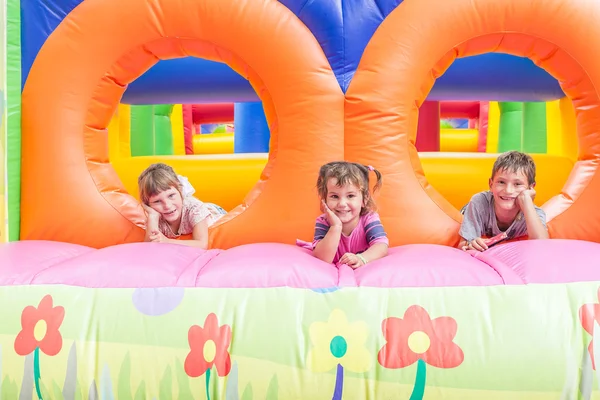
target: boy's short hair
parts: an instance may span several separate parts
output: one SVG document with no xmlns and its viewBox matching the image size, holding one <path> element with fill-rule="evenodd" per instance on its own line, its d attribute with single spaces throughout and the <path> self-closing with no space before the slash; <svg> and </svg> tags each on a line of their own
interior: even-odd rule
<svg viewBox="0 0 600 400">
<path fill-rule="evenodd" d="M 502 153 L 496 160 L 493 166 L 491 179 L 493 179 L 498 171 L 506 170 L 507 171 L 513 173 L 520 171 L 527 177 L 528 185 L 531 185 L 535 183 L 536 170 L 536 166 L 531 156 L 527 154 L 517 151 L 507 151 L 509 152 Z"/>
</svg>

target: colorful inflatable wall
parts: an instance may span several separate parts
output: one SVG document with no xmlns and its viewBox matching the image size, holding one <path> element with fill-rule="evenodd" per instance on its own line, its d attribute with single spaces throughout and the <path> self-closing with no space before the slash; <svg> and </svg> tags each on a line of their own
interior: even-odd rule
<svg viewBox="0 0 600 400">
<path fill-rule="evenodd" d="M 598 397 L 600 286 L 599 134 L 600 43 L 599 4 L 584 0 L 417 0 L 366 2 L 238 0 L 8 0 L 6 9 L 7 95 L 5 162 L 10 243 L 0 246 L 0 393 L 3 398 L 74 399 L 484 399 L 590 399 Z M 551 240 L 506 242 L 479 254 L 455 249 L 462 217 L 459 210 L 477 190 L 485 190 L 496 152 L 416 152 L 418 110 L 427 101 L 536 102 L 553 105 L 553 118 L 546 114 L 546 154 L 533 154 L 538 170 L 536 202 L 546 210 Z M 314 184 L 320 165 L 339 158 L 376 166 L 383 174 L 384 186 L 375 198 L 391 245 L 388 256 L 357 269 L 322 262 L 294 244 L 296 238 L 310 240 L 319 208 Z M 132 157 L 132 106 L 216 103 L 257 103 L 261 100 L 270 132 L 269 152 L 194 155 L 149 153 Z M 145 220 L 135 189 L 138 173 L 155 160 L 170 163 L 194 184 L 198 198 L 222 204 L 229 212 L 210 232 L 210 249 L 202 250 L 175 244 L 142 243 Z M 167 139 L 160 124 L 172 123 L 174 110 L 151 107 L 141 137 Z M 504 130 L 488 125 L 486 149 L 501 145 L 489 132 Z M 501 121 L 501 111 L 490 107 L 488 121 Z M 567 132 L 577 132 L 577 157 Z M 215 81 L 227 86 L 216 91 Z"/>
</svg>

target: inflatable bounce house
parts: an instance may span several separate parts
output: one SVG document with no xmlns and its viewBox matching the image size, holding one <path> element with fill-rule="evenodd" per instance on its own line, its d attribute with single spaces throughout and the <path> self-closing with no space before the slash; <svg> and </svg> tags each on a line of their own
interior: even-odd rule
<svg viewBox="0 0 600 400">
<path fill-rule="evenodd" d="M 8 399 L 599 399 L 600 309 L 600 88 L 600 3 L 584 0 L 312 0 L 0 0 L 0 300 L 0 397 Z M 375 197 L 390 243 L 389 255 L 357 269 L 324 263 L 294 244 L 297 239 L 310 240 L 320 210 L 315 185 L 319 166 L 332 160 L 350 160 L 374 166 L 383 173 L 383 188 Z M 487 189 L 493 163 L 499 152 L 512 149 L 530 152 L 537 163 L 537 203 L 547 212 L 550 240 L 511 241 L 478 253 L 458 250 L 461 209 L 474 193 Z M 138 174 L 153 162 L 166 162 L 193 184 L 198 198 L 221 205 L 229 212 L 210 229 L 209 250 L 143 241 L 145 219 L 136 188 Z M 207 129 L 207 124 L 222 124 L 226 129 Z"/>
</svg>

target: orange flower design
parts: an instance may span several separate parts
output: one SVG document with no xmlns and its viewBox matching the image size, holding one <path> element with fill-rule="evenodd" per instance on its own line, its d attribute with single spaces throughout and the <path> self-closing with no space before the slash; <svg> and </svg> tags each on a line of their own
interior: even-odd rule
<svg viewBox="0 0 600 400">
<path fill-rule="evenodd" d="M 587 332 L 592 336 L 592 340 L 590 342 L 588 346 L 588 351 L 591 358 L 592 363 L 592 367 L 595 371 L 596 368 L 594 356 L 593 345 L 593 339 L 594 321 L 600 325 L 600 303 L 592 303 L 590 304 L 585 304 L 579 308 L 579 317 L 583 328 Z M 600 287 L 597 295 L 600 301 Z"/>
<path fill-rule="evenodd" d="M 231 328 L 227 324 L 219 327 L 217 317 L 214 313 L 210 313 L 206 318 L 203 328 L 199 326 L 195 325 L 190 328 L 188 334 L 188 339 L 190 347 L 190 352 L 186 358 L 184 365 L 185 372 L 191 377 L 199 377 L 211 369 L 213 365 L 216 366 L 218 376 L 225 376 L 229 374 L 231 367 L 231 360 L 228 350 L 231 340 Z"/>
<path fill-rule="evenodd" d="M 389 369 L 403 368 L 411 365 L 417 361 L 421 360 L 432 366 L 440 368 L 453 368 L 459 366 L 464 361 L 464 354 L 460 347 L 453 342 L 457 329 L 456 321 L 450 317 L 440 317 L 432 320 L 425 309 L 417 305 L 413 305 L 406 310 L 403 318 L 392 317 L 385 319 L 382 323 L 382 330 L 387 342 L 380 351 L 378 355 L 378 360 L 381 365 Z"/>
<path fill-rule="evenodd" d="M 50 295 L 46 295 L 40 302 L 37 308 L 32 306 L 27 306 L 23 311 L 21 317 L 21 324 L 22 328 L 15 340 L 14 345 L 15 352 L 21 356 L 25 356 L 31 353 L 38 348 L 47 355 L 52 356 L 58 354 L 62 347 L 62 337 L 59 330 L 65 315 L 65 309 L 61 306 L 53 307 L 53 300 Z"/>
</svg>

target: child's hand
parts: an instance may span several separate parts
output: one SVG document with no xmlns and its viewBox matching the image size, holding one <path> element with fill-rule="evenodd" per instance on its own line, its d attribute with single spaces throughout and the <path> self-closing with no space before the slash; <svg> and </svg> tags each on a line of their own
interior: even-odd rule
<svg viewBox="0 0 600 400">
<path fill-rule="evenodd" d="M 153 231 L 149 237 L 150 242 L 159 243 L 166 243 L 168 242 L 168 238 L 158 231 Z"/>
<path fill-rule="evenodd" d="M 364 264 L 360 258 L 355 254 L 351 253 L 345 253 L 340 259 L 338 262 L 338 265 L 346 264 L 347 265 L 354 269 L 358 268 L 364 265 Z"/>
<path fill-rule="evenodd" d="M 468 242 L 464 247 L 463 245 L 462 250 L 466 251 L 469 250 L 474 250 L 482 252 L 488 249 L 485 239 L 484 239 L 480 237 Z"/>
<path fill-rule="evenodd" d="M 155 210 L 149 206 L 143 203 L 142 202 L 142 206 L 146 214 L 148 219 L 152 219 L 158 221 L 160 217 L 160 214 Z"/>
<path fill-rule="evenodd" d="M 536 193 L 535 189 L 531 188 L 521 192 L 517 197 L 517 204 L 522 210 L 526 203 L 524 202 L 528 201 L 528 198 L 530 198 L 533 204 L 533 200 L 535 199 Z"/>
<path fill-rule="evenodd" d="M 342 227 L 342 223 L 338 216 L 331 210 L 329 208 L 324 200 L 322 202 L 324 213 L 325 211 L 327 221 L 331 227 L 337 226 L 338 227 Z"/>
</svg>

